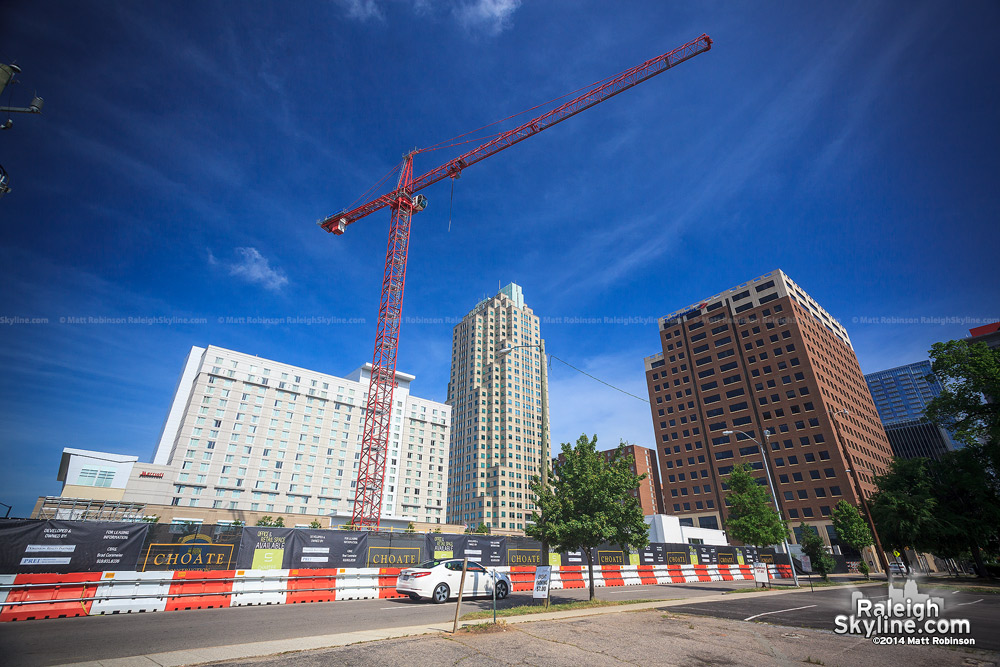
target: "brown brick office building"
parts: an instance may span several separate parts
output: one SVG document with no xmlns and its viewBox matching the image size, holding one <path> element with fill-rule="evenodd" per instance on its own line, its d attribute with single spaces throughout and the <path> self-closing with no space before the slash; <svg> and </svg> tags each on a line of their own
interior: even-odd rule
<svg viewBox="0 0 1000 667">
<path fill-rule="evenodd" d="M 632 496 L 638 499 L 644 516 L 665 513 L 662 501 L 661 481 L 658 469 L 656 450 L 626 443 L 624 450 L 624 456 L 633 456 L 632 472 L 641 475 L 647 472 L 647 477 L 639 483 L 638 487 L 631 492 Z M 617 448 L 598 452 L 606 462 L 610 462 Z M 566 459 L 561 452 L 553 461 L 553 465 L 557 468 Z"/>
<path fill-rule="evenodd" d="M 646 473 L 647 477 L 639 483 L 639 487 L 632 491 L 632 495 L 638 499 L 644 515 L 665 514 L 662 501 L 662 490 L 658 467 L 656 450 L 627 443 L 624 450 L 625 455 L 633 457 L 632 471 L 639 475 Z M 601 452 L 609 462 L 616 449 Z"/>
<path fill-rule="evenodd" d="M 824 539 L 830 540 L 831 511 L 839 500 L 859 504 L 844 452 L 845 448 L 856 464 L 863 493 L 867 496 L 874 492 L 873 477 L 887 471 L 892 452 L 845 329 L 779 269 L 675 312 L 660 320 L 661 353 L 644 359 L 661 477 L 664 510 L 700 527 L 725 528 L 725 478 L 736 463 L 748 463 L 764 477 L 765 458 L 753 441 L 741 434 L 724 435 L 723 431 L 741 431 L 764 443 L 763 430 L 770 429 L 766 461 L 772 472 L 782 514 L 793 528 L 802 521 L 816 525 Z"/>
</svg>

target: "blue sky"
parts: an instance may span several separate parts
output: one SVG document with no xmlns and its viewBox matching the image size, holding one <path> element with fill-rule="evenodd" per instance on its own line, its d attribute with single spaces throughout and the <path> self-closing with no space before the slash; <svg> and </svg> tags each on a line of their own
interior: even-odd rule
<svg viewBox="0 0 1000 667">
<path fill-rule="evenodd" d="M 550 353 L 636 394 L 645 395 L 642 358 L 659 350 L 655 318 L 775 268 L 782 268 L 848 328 L 865 372 L 924 359 L 932 342 L 965 336 L 970 327 L 1000 318 L 997 279 L 1000 154 L 1000 8 L 993 2 L 721 3 L 470 0 L 357 0 L 289 3 L 13 2 L 0 11 L 0 61 L 16 61 L 24 71 L 1 103 L 26 104 L 35 91 L 47 100 L 42 116 L 15 115 L 13 128 L 0 132 L 0 158 L 14 190 L 0 201 L 2 317 L 47 318 L 48 323 L 1 325 L 0 500 L 26 515 L 38 495 L 56 494 L 59 454 L 66 446 L 151 456 L 188 347 L 213 344 L 342 375 L 371 358 L 389 214 L 384 210 L 355 224 L 341 238 L 321 232 L 315 221 L 350 204 L 414 147 L 431 145 L 619 72 L 708 32 L 713 50 L 465 171 L 452 197 L 448 181 L 427 189 L 430 207 L 414 219 L 404 317 L 398 368 L 416 375 L 415 394 L 445 400 L 452 325 L 483 296 L 512 280 L 523 286 L 527 303 L 543 318 L 635 318 L 631 324 L 542 324 Z M 652 442 L 648 406 L 554 363 L 550 385 L 554 442 L 596 432 L 604 445 Z M 225 324 L 224 317 L 320 317 L 364 320 L 364 324 Z M 176 318 L 173 324 L 75 324 L 70 318 Z M 439 152 L 419 155 L 414 170 L 420 174 L 453 156 Z"/>
</svg>

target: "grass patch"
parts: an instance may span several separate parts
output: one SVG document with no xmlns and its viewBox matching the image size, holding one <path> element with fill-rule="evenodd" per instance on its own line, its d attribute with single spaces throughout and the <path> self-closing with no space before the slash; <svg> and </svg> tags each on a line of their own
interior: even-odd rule
<svg viewBox="0 0 1000 667">
<path fill-rule="evenodd" d="M 607 600 L 577 601 L 566 603 L 550 604 L 547 610 L 542 604 L 520 606 L 503 609 L 497 609 L 496 613 L 497 617 L 518 616 L 559 611 L 564 611 L 626 605 L 653 602 L 666 602 L 666 600 L 660 600 L 638 599 L 640 600 L 617 601 Z M 473 620 L 485 618 L 492 618 L 493 610 L 485 610 L 468 613 L 462 616 L 460 620 Z"/>
<path fill-rule="evenodd" d="M 458 632 L 468 634 L 489 634 L 508 631 L 509 627 L 505 621 L 498 621 L 495 623 L 490 622 L 486 623 L 480 623 L 468 625 L 459 628 Z"/>
<path fill-rule="evenodd" d="M 988 594 L 995 595 L 1000 594 L 1000 588 L 985 586 L 953 584 L 940 584 L 929 580 L 920 582 L 921 588 L 931 587 L 936 588 L 941 588 L 976 594 Z"/>
<path fill-rule="evenodd" d="M 723 594 L 740 594 L 753 593 L 768 592 L 772 590 L 771 588 L 766 588 L 756 587 L 754 588 L 750 588 L 736 589 L 724 592 Z M 794 588 L 794 586 L 790 587 L 782 586 L 779 590 L 787 588 Z"/>
</svg>

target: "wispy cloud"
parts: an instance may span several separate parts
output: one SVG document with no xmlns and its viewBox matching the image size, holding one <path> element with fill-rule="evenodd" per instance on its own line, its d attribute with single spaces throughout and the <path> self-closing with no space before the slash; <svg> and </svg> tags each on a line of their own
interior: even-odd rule
<svg viewBox="0 0 1000 667">
<path fill-rule="evenodd" d="M 349 18 L 362 21 L 376 20 L 381 21 L 385 19 L 384 13 L 376 0 L 340 0 L 340 3 L 345 9 Z"/>
<path fill-rule="evenodd" d="M 251 284 L 259 284 L 272 291 L 278 291 L 289 282 L 287 276 L 278 268 L 271 266 L 269 261 L 255 247 L 238 247 L 233 250 L 238 259 L 233 262 L 224 262 L 217 259 L 210 250 L 207 261 L 212 265 L 223 265 L 231 275 L 242 279 Z"/>
<path fill-rule="evenodd" d="M 462 26 L 473 29 L 484 29 L 491 34 L 498 34 L 510 26 L 513 13 L 520 7 L 521 0 L 472 0 L 470 1 L 462 2 L 456 7 L 454 13 Z"/>
<path fill-rule="evenodd" d="M 463 28 L 474 31 L 483 31 L 491 35 L 497 35 L 511 26 L 513 13 L 521 6 L 521 0 L 458 0 L 453 3 L 434 2 L 427 0 L 411 0 L 412 11 L 419 16 L 428 16 L 450 4 L 450 14 Z M 361 22 L 376 21 L 383 22 L 386 18 L 382 4 L 379 0 L 338 0 L 348 17 Z"/>
</svg>

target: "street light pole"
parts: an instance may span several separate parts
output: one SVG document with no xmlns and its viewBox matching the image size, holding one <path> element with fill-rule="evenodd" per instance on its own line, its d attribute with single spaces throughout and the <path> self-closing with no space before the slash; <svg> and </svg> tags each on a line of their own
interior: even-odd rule
<svg viewBox="0 0 1000 667">
<path fill-rule="evenodd" d="M 739 430 L 735 431 L 723 431 L 723 435 L 732 435 L 735 433 L 740 433 L 750 439 L 762 449 L 762 453 L 764 460 L 764 466 L 768 482 L 779 520 L 784 521 L 770 471 L 770 459 L 767 444 L 763 445 L 758 441 L 744 431 Z M 799 582 L 790 551 L 789 544 L 787 540 L 787 529 L 785 530 L 783 541 L 785 552 L 789 558 L 789 563 L 791 567 L 795 586 L 799 587 Z M 769 430 L 763 430 L 765 443 L 769 443 Z"/>
<path fill-rule="evenodd" d="M 842 437 L 839 423 L 836 417 L 841 414 L 850 415 L 846 408 L 828 413 L 833 423 L 838 443 L 852 477 L 857 495 L 861 504 L 875 543 L 877 557 L 888 579 L 891 575 L 886 557 L 865 497 L 862 490 L 856 466 L 853 461 Z"/>
</svg>

